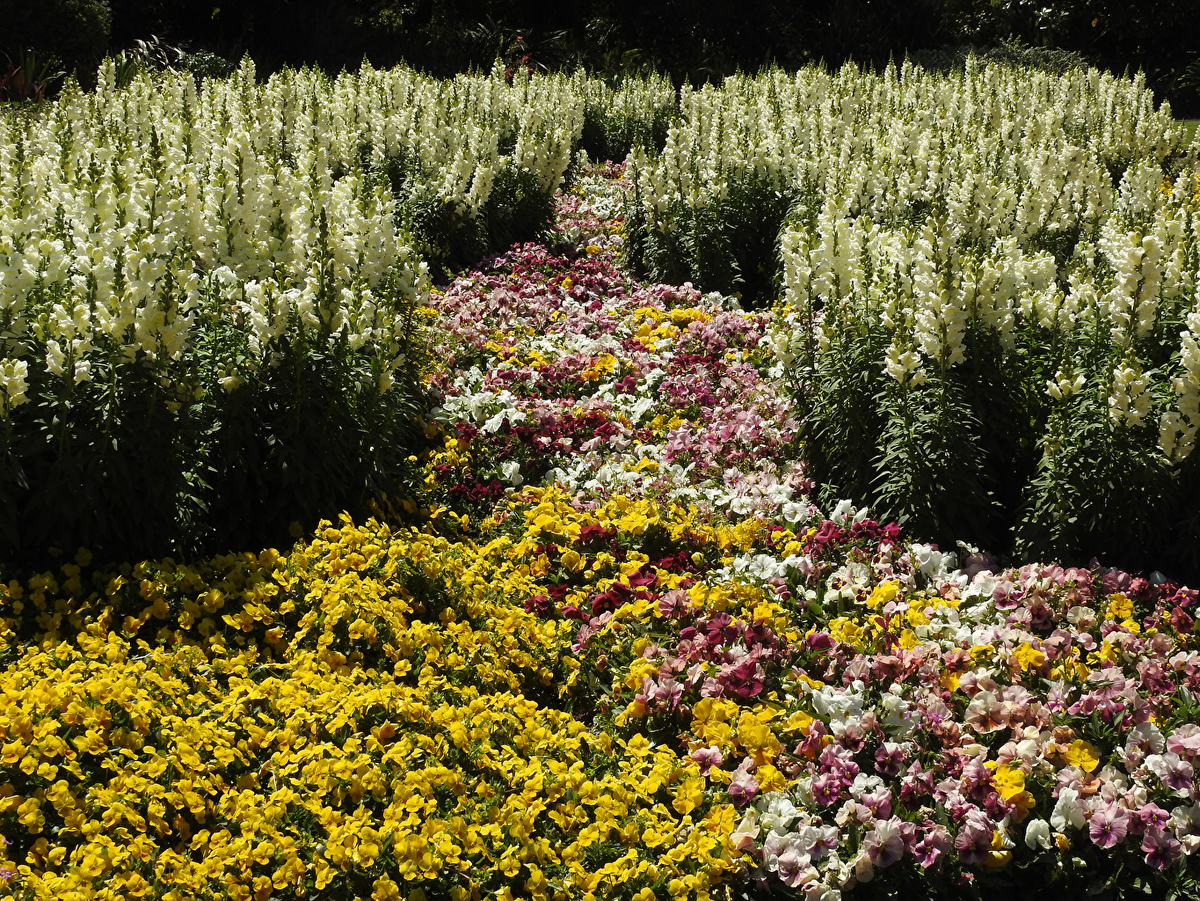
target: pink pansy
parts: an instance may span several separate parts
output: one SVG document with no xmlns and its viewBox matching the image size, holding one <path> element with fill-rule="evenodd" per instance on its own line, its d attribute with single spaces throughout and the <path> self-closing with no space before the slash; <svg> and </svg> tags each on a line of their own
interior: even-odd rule
<svg viewBox="0 0 1200 901">
<path fill-rule="evenodd" d="M 819 860 L 827 854 L 836 850 L 840 842 L 838 829 L 834 826 L 822 826 L 818 818 L 814 823 L 804 828 L 800 833 L 801 840 L 806 850 L 813 860 Z"/>
<path fill-rule="evenodd" d="M 1192 765 L 1172 751 L 1165 754 L 1153 754 L 1146 758 L 1145 766 L 1159 778 L 1163 784 L 1170 788 L 1177 795 L 1181 797 L 1190 797 L 1193 789 L 1193 777 L 1194 773 Z"/>
<path fill-rule="evenodd" d="M 991 848 L 994 829 L 994 824 L 983 811 L 977 809 L 969 811 L 961 828 L 954 841 L 954 846 L 961 861 L 968 864 L 975 864 L 983 862 Z"/>
<path fill-rule="evenodd" d="M 926 824 L 921 831 L 922 836 L 913 849 L 914 856 L 924 870 L 937 866 L 943 856 L 951 846 L 951 839 L 947 830 L 941 825 Z"/>
<path fill-rule="evenodd" d="M 753 847 L 754 840 L 759 836 L 761 830 L 757 820 L 758 811 L 751 808 L 746 814 L 737 828 L 730 836 L 732 843 L 737 850 L 744 851 Z"/>
<path fill-rule="evenodd" d="M 759 792 L 759 785 L 751 771 L 754 767 L 753 761 L 747 758 L 736 770 L 728 787 L 728 793 L 736 805 L 744 806 Z"/>
<path fill-rule="evenodd" d="M 1115 805 L 1106 804 L 1093 811 L 1088 826 L 1090 837 L 1095 844 L 1102 848 L 1109 849 L 1123 841 L 1128 831 L 1129 825 L 1129 816 L 1125 810 Z"/>
<path fill-rule="evenodd" d="M 842 779 L 831 773 L 826 773 L 817 777 L 813 782 L 811 790 L 812 796 L 817 805 L 821 807 L 830 806 L 836 802 L 845 783 Z"/>
<path fill-rule="evenodd" d="M 1165 827 L 1170 819 L 1170 813 L 1156 804 L 1151 802 L 1141 807 L 1136 813 L 1135 818 L 1139 825 L 1138 832 L 1143 832 L 1148 829 Z"/>
<path fill-rule="evenodd" d="M 714 767 L 720 767 L 724 761 L 724 756 L 718 747 L 714 746 L 708 746 L 695 749 L 689 755 L 691 759 L 699 765 L 701 775 L 707 776 L 710 770 Z"/>
<path fill-rule="evenodd" d="M 782 883 L 790 888 L 794 888 L 806 881 L 812 872 L 807 855 L 795 847 L 790 847 L 777 858 L 776 871 Z"/>
<path fill-rule="evenodd" d="M 1200 725 L 1189 723 L 1181 726 L 1172 733 L 1166 740 L 1166 746 L 1167 750 L 1182 757 L 1194 758 L 1200 756 Z"/>
<path fill-rule="evenodd" d="M 892 806 L 892 795 L 889 790 L 882 786 L 875 791 L 863 795 L 858 799 L 859 803 L 868 808 L 876 818 L 885 819 L 891 816 Z"/>
<path fill-rule="evenodd" d="M 911 824 L 894 817 L 887 820 L 876 822 L 874 826 L 867 834 L 864 840 L 864 849 L 870 855 L 874 865 L 882 869 L 890 866 L 902 859 L 905 849 L 904 830 L 911 832 L 916 828 Z"/>
<path fill-rule="evenodd" d="M 1012 704 L 1000 701 L 992 691 L 980 691 L 975 695 L 967 709 L 963 722 L 977 733 L 984 734 L 995 732 L 1008 727 L 1013 710 Z"/>
<path fill-rule="evenodd" d="M 1161 827 L 1152 827 L 1147 829 L 1143 837 L 1141 849 L 1145 854 L 1145 862 L 1156 869 L 1165 869 L 1182 855 L 1182 845 L 1171 834 Z"/>
</svg>

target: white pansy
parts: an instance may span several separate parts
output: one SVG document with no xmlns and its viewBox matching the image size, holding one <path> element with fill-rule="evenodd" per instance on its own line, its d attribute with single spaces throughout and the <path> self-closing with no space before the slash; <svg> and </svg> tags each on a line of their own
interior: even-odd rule
<svg viewBox="0 0 1200 901">
<path fill-rule="evenodd" d="M 1079 798 L 1078 792 L 1074 788 L 1065 787 L 1060 789 L 1059 796 L 1051 816 L 1050 824 L 1058 832 L 1065 832 L 1068 828 L 1079 829 L 1083 828 L 1087 822 L 1087 807 Z"/>
<path fill-rule="evenodd" d="M 1025 843 L 1032 850 L 1046 850 L 1050 848 L 1052 841 L 1050 824 L 1043 819 L 1033 818 L 1029 822 L 1026 828 Z"/>
</svg>

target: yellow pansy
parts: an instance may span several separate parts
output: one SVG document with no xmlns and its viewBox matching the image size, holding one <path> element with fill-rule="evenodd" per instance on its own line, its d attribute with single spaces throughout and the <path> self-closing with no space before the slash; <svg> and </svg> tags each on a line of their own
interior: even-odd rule
<svg viewBox="0 0 1200 901">
<path fill-rule="evenodd" d="M 1076 766 L 1089 773 L 1095 770 L 1099 764 L 1099 751 L 1090 743 L 1082 739 L 1076 739 L 1069 744 L 1062 753 L 1062 757 L 1069 765 Z"/>
<path fill-rule="evenodd" d="M 1034 648 L 1028 643 L 1023 643 L 1014 650 L 1012 657 L 1017 666 L 1018 670 L 1023 672 L 1029 669 L 1041 667 L 1045 662 L 1045 654 L 1041 651 Z"/>
<path fill-rule="evenodd" d="M 1133 609 L 1132 601 L 1125 594 L 1117 592 L 1110 596 L 1106 614 L 1107 619 L 1118 622 L 1127 619 L 1132 615 Z"/>
<path fill-rule="evenodd" d="M 880 609 L 889 602 L 895 599 L 900 587 L 898 582 L 894 580 L 888 580 L 876 586 L 866 600 L 866 605 L 874 609 Z"/>
<path fill-rule="evenodd" d="M 1001 765 L 996 767 L 993 776 L 993 782 L 998 793 L 1007 801 L 1024 792 L 1025 788 L 1025 774 L 1020 767 L 1008 765 Z"/>
</svg>

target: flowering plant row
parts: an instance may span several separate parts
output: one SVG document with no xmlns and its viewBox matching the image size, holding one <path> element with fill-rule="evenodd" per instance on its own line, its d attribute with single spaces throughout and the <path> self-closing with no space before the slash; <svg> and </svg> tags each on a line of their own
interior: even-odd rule
<svg viewBox="0 0 1200 901">
<path fill-rule="evenodd" d="M 404 493 L 408 455 L 423 441 L 416 419 L 428 405 L 418 383 L 425 357 L 422 311 L 433 267 L 532 235 L 549 223 L 551 199 L 581 138 L 585 104 L 609 101 L 625 126 L 641 121 L 639 110 L 667 103 L 668 86 L 654 79 L 613 90 L 580 74 L 506 80 L 502 70 L 442 82 L 405 68 L 361 71 L 331 80 L 315 71 L 283 71 L 260 83 L 249 60 L 232 77 L 196 83 L 187 72 L 119 76 L 111 62 L 102 67 L 93 93 L 69 88 L 38 116 L 0 118 L 0 555 L 9 559 L 82 543 L 116 557 L 191 552 L 270 540 L 291 520 L 315 520 L 320 509 L 365 508 L 373 495 Z"/>
<path fill-rule="evenodd" d="M 852 496 L 921 537 L 951 544 L 956 538 L 1028 558 L 1041 555 L 1081 564 L 1096 552 L 1125 566 L 1200 574 L 1194 511 L 1200 499 L 1200 471 L 1190 459 L 1200 421 L 1196 345 L 1198 150 L 1139 82 L 1081 69 L 1055 76 L 970 60 L 961 73 L 943 77 L 907 64 L 872 75 L 847 66 L 838 72 L 769 73 L 687 93 L 661 153 L 634 152 L 629 259 L 652 273 L 744 295 L 748 305 L 785 301 L 770 330 L 804 423 L 804 454 L 822 504 Z"/>
<path fill-rule="evenodd" d="M 908 62 L 872 74 L 849 64 L 834 74 L 819 68 L 737 77 L 680 94 L 680 118 L 671 126 L 661 153 L 645 148 L 632 155 L 634 189 L 630 228 L 643 264 L 653 272 L 680 271 L 719 277 L 740 249 L 735 236 L 755 219 L 775 220 L 798 201 L 810 217 L 829 203 L 839 216 L 866 216 L 868 221 L 919 226 L 936 212 L 938 237 L 962 234 L 987 245 L 1008 234 L 1037 249 L 1066 244 L 1068 253 L 1084 230 L 1109 217 L 1122 179 L 1128 177 L 1125 204 L 1136 217 L 1153 213 L 1164 165 L 1173 179 L 1186 155 L 1186 137 L 1165 104 L 1156 110 L 1142 78 L 1122 79 L 1091 69 L 1076 69 L 1059 76 L 970 59 L 960 74 L 930 73 Z M 775 270 L 779 241 L 778 227 L 762 237 L 763 250 L 753 264 Z M 752 299 L 761 305 L 775 300 L 769 285 Z M 748 260 L 740 259 L 742 281 L 749 280 Z M 708 234 L 709 244 L 690 243 L 689 237 Z"/>
<path fill-rule="evenodd" d="M 431 298 L 443 326 L 440 447 L 423 461 L 427 522 L 421 528 L 328 522 L 290 551 L 105 567 L 84 552 L 53 570 L 5 583 L 0 601 L 4 705 L 0 718 L 0 817 L 7 891 L 19 898 L 355 898 L 712 899 L 774 894 L 825 900 L 907 890 L 923 897 L 995 897 L 1050 885 L 1068 895 L 1196 895 L 1199 651 L 1193 590 L 1101 568 L 1002 567 L 982 553 L 955 558 L 844 502 L 823 512 L 811 503 L 769 337 L 773 313 L 741 313 L 730 298 L 634 282 L 618 268 L 620 167 L 586 171 L 560 205 L 559 242 L 497 256 Z"/>
<path fill-rule="evenodd" d="M 1053 125 L 1011 105 L 1020 80 L 968 69 L 963 81 L 947 88 L 989 98 L 1001 124 L 981 142 L 962 138 L 980 106 L 951 104 L 947 122 L 920 133 L 942 135 L 940 173 L 923 179 L 922 208 L 909 216 L 868 184 L 816 198 L 781 236 L 786 305 L 773 333 L 776 349 L 807 412 L 810 473 L 825 486 L 823 498 L 859 497 L 921 535 L 947 541 L 951 536 L 1028 557 L 1045 554 L 1080 564 L 1096 553 L 1134 568 L 1172 567 L 1194 579 L 1200 565 L 1191 513 L 1200 490 L 1192 454 L 1196 428 L 1195 298 L 1198 268 L 1196 147 L 1183 156 L 1173 127 L 1126 83 L 1122 102 L 1116 87 L 1080 73 L 1056 85 L 1026 84 Z M 1107 96 L 1129 124 L 1124 152 L 1116 153 L 1112 125 L 1101 128 L 1076 103 L 1089 96 Z M 898 132 L 877 139 L 871 156 L 881 159 L 873 178 L 893 166 L 883 148 Z"/>
<path fill-rule="evenodd" d="M 70 87 L 38 116 L 0 116 L 0 556 L 11 559 L 82 543 L 115 557 L 203 551 L 276 540 L 282 526 L 348 506 L 362 513 L 375 496 L 406 494 L 426 399 L 418 383 L 425 358 L 423 306 L 431 275 L 538 233 L 549 225 L 552 197 L 582 139 L 585 109 L 593 110 L 591 136 L 603 150 L 613 142 L 651 140 L 674 108 L 674 90 L 660 78 L 635 79 L 615 88 L 583 75 L 506 79 L 503 69 L 441 81 L 402 67 L 380 72 L 368 66 L 331 80 L 313 70 L 283 71 L 260 83 L 249 60 L 232 77 L 196 83 L 188 73 L 131 73 L 106 63 L 91 94 Z"/>
</svg>

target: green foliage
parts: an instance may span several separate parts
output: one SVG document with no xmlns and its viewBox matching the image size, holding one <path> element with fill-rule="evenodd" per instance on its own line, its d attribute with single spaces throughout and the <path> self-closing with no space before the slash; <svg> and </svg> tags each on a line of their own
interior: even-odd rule
<svg viewBox="0 0 1200 901">
<path fill-rule="evenodd" d="M 1112 361 L 1103 354 L 1088 367 L 1092 388 L 1055 402 L 1044 393 L 1045 380 L 1063 365 L 1064 352 L 1046 331 L 1024 335 L 1017 347 L 1004 351 L 991 336 L 977 336 L 962 365 L 931 374 L 922 385 L 901 384 L 880 370 L 888 336 L 878 327 L 842 333 L 796 390 L 803 410 L 803 444 L 807 470 L 819 486 L 818 501 L 827 508 L 846 496 L 869 505 L 876 516 L 898 522 L 909 533 L 951 548 L 958 540 L 1015 555 L 1018 560 L 1055 559 L 1066 565 L 1086 565 L 1093 556 L 1134 571 L 1169 570 L 1168 575 L 1189 580 L 1200 570 L 1200 465 L 1190 457 L 1174 468 L 1163 458 L 1154 429 L 1115 426 L 1110 416 L 1105 375 Z M 1087 360 L 1075 357 L 1081 372 Z"/>
<path fill-rule="evenodd" d="M 1044 329 L 1023 334 L 1016 346 L 1005 350 L 990 335 L 975 335 L 962 365 L 931 373 L 922 385 L 901 384 L 880 370 L 888 338 L 883 329 L 865 327 L 841 333 L 796 390 L 803 409 L 804 454 L 808 471 L 819 485 L 819 503 L 828 507 L 845 496 L 869 505 L 876 516 L 898 522 L 909 533 L 951 548 L 959 540 L 1015 556 L 1019 560 L 1056 559 L 1067 565 L 1086 565 L 1094 556 L 1135 572 L 1162 569 L 1172 577 L 1192 581 L 1200 570 L 1200 464 L 1190 456 L 1176 467 L 1163 458 L 1154 429 L 1119 426 L 1110 417 L 1108 374 L 1113 364 L 1100 334 L 1091 335 L 1091 347 L 1062 348 Z M 1068 364 L 1088 373 L 1089 388 L 1056 401 L 1045 394 L 1045 380 Z"/>
<path fill-rule="evenodd" d="M 15 60 L 11 58 L 6 59 L 6 66 L 0 70 L 0 102 L 23 103 L 29 102 L 40 103 L 45 97 L 67 74 L 62 71 L 55 71 L 54 58 L 31 50 L 18 54 Z"/>
<path fill-rule="evenodd" d="M 1025 560 L 1035 556 L 1060 559 L 1069 564 L 1085 565 L 1091 557 L 1117 561 L 1133 571 L 1166 567 L 1169 560 L 1172 577 L 1197 572 L 1195 502 L 1199 485 L 1195 464 L 1189 460 L 1176 472 L 1163 460 L 1152 434 L 1142 430 L 1112 429 L 1104 397 L 1089 391 L 1061 404 L 1050 414 L 1047 429 L 1039 444 L 1040 459 L 1016 520 L 1014 553 Z"/>
<path fill-rule="evenodd" d="M 671 203 L 661 223 L 648 222 L 646 209 L 635 191 L 628 217 L 630 221 L 627 260 L 639 272 L 655 280 L 677 284 L 689 280 L 701 290 L 739 296 L 747 308 L 769 306 L 778 295 L 779 272 L 778 235 L 797 195 L 788 188 L 779 189 L 770 178 L 752 173 L 738 174 L 731 178 L 725 196 L 712 198 L 693 207 L 679 201 Z"/>
<path fill-rule="evenodd" d="M 446 279 L 451 273 L 480 259 L 487 251 L 486 235 L 479 220 L 471 218 L 460 212 L 455 203 L 441 199 L 430 185 L 424 184 L 401 195 L 400 213 L 406 228 L 413 236 L 415 249 L 428 264 L 435 278 Z"/>
<path fill-rule="evenodd" d="M 995 485 L 989 474 L 979 433 L 979 424 L 965 400 L 963 387 L 948 378 L 935 376 L 919 388 L 896 385 L 884 385 L 879 406 L 886 421 L 871 468 L 875 475 L 870 494 L 872 509 L 893 512 L 889 517 L 911 533 L 932 537 L 943 546 L 951 546 L 953 536 L 968 535 L 985 547 L 996 547 L 992 521 L 995 517 Z"/>
<path fill-rule="evenodd" d="M 471 265 L 490 252 L 505 250 L 514 243 L 535 240 L 545 232 L 553 218 L 553 198 L 542 190 L 535 175 L 507 160 L 495 176 L 487 200 L 475 216 L 471 216 L 457 204 L 439 197 L 435 187 L 415 163 L 400 157 L 388 159 L 381 165 L 371 166 L 368 150 L 363 152 L 364 169 L 368 178 L 381 180 L 390 187 L 399 204 L 398 216 L 405 230 L 413 237 L 415 249 L 436 277 L 446 278 L 455 271 Z"/>
<path fill-rule="evenodd" d="M 364 518 L 380 498 L 407 496 L 416 469 L 407 459 L 423 445 L 424 397 L 419 388 L 417 366 L 424 352 L 412 309 L 397 311 L 406 321 L 408 366 L 386 393 L 379 390 L 379 374 L 368 353 L 350 349 L 344 334 L 330 341 L 279 340 L 267 349 L 272 366 L 223 387 L 224 374 L 245 365 L 244 334 L 215 317 L 203 322 L 179 369 L 189 376 L 167 385 L 147 359 L 128 364 L 115 355 L 95 355 L 90 380 L 74 384 L 31 364 L 30 402 L 17 407 L 3 424 L 5 439 L 0 464 L 0 559 L 37 561 L 48 549 L 86 547 L 105 560 L 199 555 L 239 548 L 287 545 L 290 523 L 310 525 L 336 508 Z"/>
<path fill-rule="evenodd" d="M 799 392 L 804 408 L 802 433 L 807 470 L 818 484 L 818 503 L 830 508 L 841 498 L 859 499 L 884 519 L 894 520 L 910 533 L 951 548 L 961 538 L 989 549 L 1008 547 L 1015 509 L 1021 504 L 1034 460 L 1030 424 L 1039 414 L 1030 405 L 1021 380 L 1012 369 L 1006 370 L 998 347 L 974 347 L 963 368 L 932 374 L 922 385 L 901 384 L 883 372 L 878 361 L 885 356 L 889 335 L 881 328 L 863 323 L 841 335 L 832 352 L 821 355 L 808 385 Z"/>
<path fill-rule="evenodd" d="M 188 491 L 188 451 L 193 449 L 189 417 L 177 418 L 167 406 L 176 398 L 159 384 L 155 371 L 144 363 L 117 367 L 106 361 L 95 366 L 90 380 L 76 385 L 52 375 L 43 366 L 31 367 L 32 402 L 18 407 L 5 424 L 7 444 L 0 481 L 6 485 L 4 526 L 0 536 L 0 558 L 35 560 L 51 546 L 72 549 L 82 546 L 128 558 L 178 551 L 183 521 L 196 520 L 201 499 Z"/>
<path fill-rule="evenodd" d="M 497 174 L 487 201 L 480 213 L 488 249 L 494 251 L 506 249 L 514 243 L 537 239 L 543 235 L 553 220 L 553 197 L 542 191 L 534 174 L 509 162 Z"/>
<path fill-rule="evenodd" d="M 33 3 L 22 0 L 0 0 L 0 52 L 14 59 L 29 49 L 56 58 L 67 71 L 75 71 L 82 81 L 87 81 L 96 64 L 107 50 L 112 23 L 109 5 L 105 0 L 49 0 Z"/>
<path fill-rule="evenodd" d="M 184 70 L 191 72 L 199 83 L 205 78 L 227 78 L 238 68 L 234 63 L 208 50 L 190 51 L 184 47 L 171 45 L 152 34 L 146 39 L 135 40 L 130 48 L 121 51 L 114 59 L 115 83 L 118 87 L 126 87 L 138 73 L 147 71 Z"/>
<path fill-rule="evenodd" d="M 1076 68 L 1086 68 L 1088 64 L 1086 57 L 1075 51 L 1050 47 L 1029 46 L 1016 39 L 1000 39 L 999 45 L 984 45 L 966 44 L 921 50 L 910 55 L 913 61 L 927 69 L 941 71 L 962 71 L 971 56 L 984 63 L 991 62 L 1029 69 L 1035 69 L 1059 75 Z"/>
<path fill-rule="evenodd" d="M 233 62 L 207 50 L 200 50 L 192 52 L 184 52 L 179 61 L 181 66 L 193 74 L 198 80 L 208 78 L 224 78 L 232 74 L 237 68 Z"/>
<path fill-rule="evenodd" d="M 304 347 L 284 342 L 274 349 L 278 365 L 229 393 L 213 384 L 204 395 L 212 401 L 201 406 L 207 453 L 201 479 L 207 484 L 206 544 L 211 548 L 220 541 L 220 550 L 286 544 L 289 524 L 298 521 L 310 527 L 314 520 L 334 509 L 352 511 L 353 517 L 364 518 L 378 499 L 408 495 L 415 468 L 406 460 L 423 442 L 423 403 L 415 383 L 380 393 L 369 360 L 350 351 L 344 335 L 329 346 Z"/>
<path fill-rule="evenodd" d="M 627 71 L 598 78 L 588 77 L 580 69 L 575 80 L 585 99 L 583 123 L 579 146 L 591 159 L 621 161 L 636 147 L 659 154 L 664 148 L 671 125 L 679 120 L 678 97 L 676 89 L 665 77 L 647 72 L 639 73 L 635 64 Z"/>
<path fill-rule="evenodd" d="M 583 130 L 579 145 L 592 160 L 623 161 L 636 145 L 660 152 L 665 144 L 669 127 L 676 114 L 675 104 L 663 105 L 644 111 L 614 110 L 601 101 L 589 99 L 585 111 Z"/>
<path fill-rule="evenodd" d="M 317 64 L 330 73 L 355 66 L 366 56 L 378 67 L 404 62 L 442 77 L 489 67 L 499 55 L 511 70 L 569 70 L 580 64 L 593 73 L 625 74 L 638 65 L 667 73 L 676 84 L 698 84 L 772 64 L 792 69 L 818 61 L 837 67 L 849 60 L 876 67 L 907 56 L 933 67 L 960 63 L 967 45 L 989 58 L 1053 69 L 1082 59 L 1116 73 L 1144 68 L 1151 85 L 1180 111 L 1200 109 L 1200 96 L 1186 74 L 1198 55 L 1194 37 L 1200 27 L 1200 6 L 1188 0 L 1061 0 L 1051 3 L 1007 0 L 815 0 L 801 5 L 783 0 L 746 0 L 738 4 L 699 4 L 673 0 L 657 3 L 607 0 L 555 5 L 533 0 L 348 0 L 339 4 L 313 0 L 251 0 L 222 4 L 192 0 L 112 0 L 114 49 L 154 33 L 176 43 L 188 42 L 230 60 L 249 52 L 264 73 L 289 65 Z"/>
<path fill-rule="evenodd" d="M 1186 70 L 1197 55 L 1193 37 L 1200 26 L 1200 7 L 1185 0 L 1152 0 L 1134 5 L 1117 0 L 1060 0 L 1056 3 L 1038 4 L 1014 0 L 995 0 L 986 4 L 962 0 L 940 0 L 932 4 L 937 30 L 947 45 L 967 44 L 990 48 L 999 56 L 1010 55 L 1015 63 L 1053 69 L 1080 59 L 1116 72 L 1142 70 L 1161 97 L 1165 93 L 1177 108 L 1196 110 L 1199 99 L 1186 85 Z"/>
</svg>

